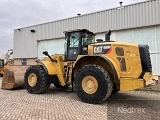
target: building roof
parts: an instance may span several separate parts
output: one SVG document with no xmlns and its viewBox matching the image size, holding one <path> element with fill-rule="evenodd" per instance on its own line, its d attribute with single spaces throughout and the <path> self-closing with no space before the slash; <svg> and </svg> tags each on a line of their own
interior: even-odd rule
<svg viewBox="0 0 160 120">
<path fill-rule="evenodd" d="M 51 24 L 55 22 L 55 23 L 58 22 L 69 20 L 74 19 L 79 19 L 83 17 L 92 15 L 102 13 L 108 11 L 120 10 L 126 8 L 136 6 L 144 7 L 145 3 L 147 6 L 147 3 L 152 4 L 152 3 L 155 4 L 153 3 L 157 4 L 157 8 L 158 6 L 159 0 L 148 0 L 144 1 L 136 3 L 126 5 L 122 6 L 122 9 L 120 6 L 118 7 L 108 9 L 95 12 L 84 14 L 85 15 L 76 16 L 68 18 L 57 20 L 43 23 L 29 26 L 15 29 L 15 30 L 28 28 L 29 27 L 33 27 L 42 25 L 47 24 Z M 152 7 L 152 9 L 156 8 L 153 6 L 155 5 L 149 5 L 146 7 Z M 150 11 L 149 8 L 148 11 Z M 131 15 L 133 15 L 132 13 Z M 142 5 L 144 6 L 141 6 Z M 138 15 L 138 12 L 137 13 Z"/>
</svg>

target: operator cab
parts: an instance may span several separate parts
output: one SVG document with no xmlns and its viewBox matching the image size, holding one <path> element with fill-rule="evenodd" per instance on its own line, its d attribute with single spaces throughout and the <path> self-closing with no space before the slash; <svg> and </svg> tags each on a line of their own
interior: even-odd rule
<svg viewBox="0 0 160 120">
<path fill-rule="evenodd" d="M 4 64 L 4 60 L 2 59 L 0 59 L 0 68 L 3 68 Z"/>
<path fill-rule="evenodd" d="M 95 35 L 94 33 L 89 31 L 85 29 L 81 29 L 83 30 L 79 30 L 69 31 L 65 32 L 65 38 L 67 42 L 67 46 L 65 52 L 65 60 L 70 61 L 75 61 L 78 55 L 83 55 L 88 54 L 88 45 L 92 43 L 95 43 Z"/>
</svg>

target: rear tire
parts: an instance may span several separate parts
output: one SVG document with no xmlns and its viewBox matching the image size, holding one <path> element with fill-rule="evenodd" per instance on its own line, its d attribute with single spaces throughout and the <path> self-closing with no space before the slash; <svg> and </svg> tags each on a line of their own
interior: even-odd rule
<svg viewBox="0 0 160 120">
<path fill-rule="evenodd" d="M 112 94 L 118 93 L 119 91 L 115 85 L 113 85 L 113 89 Z"/>
<path fill-rule="evenodd" d="M 35 64 L 34 66 L 30 66 L 26 71 L 25 73 L 24 80 L 25 90 L 26 88 L 28 92 L 34 94 L 43 93 L 49 88 L 50 84 L 49 79 L 48 81 L 48 76 L 43 67 L 44 66 L 38 65 L 36 66 Z"/>
<path fill-rule="evenodd" d="M 80 69 L 77 73 L 75 77 L 75 86 L 78 97 L 83 101 L 89 103 L 93 104 L 98 103 L 100 103 L 108 99 L 111 94 L 111 93 L 113 89 L 113 84 L 110 76 L 108 72 L 103 68 L 101 66 L 89 64 L 90 65 L 86 65 Z"/>
</svg>

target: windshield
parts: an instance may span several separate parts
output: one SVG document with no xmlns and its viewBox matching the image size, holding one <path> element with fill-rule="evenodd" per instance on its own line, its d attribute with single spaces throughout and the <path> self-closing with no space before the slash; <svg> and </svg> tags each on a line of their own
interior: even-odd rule
<svg viewBox="0 0 160 120">
<path fill-rule="evenodd" d="M 78 47 L 79 46 L 79 42 L 82 37 L 82 42 L 80 42 L 82 46 L 83 45 L 88 45 L 95 42 L 95 35 L 90 33 L 86 33 L 82 34 L 79 32 L 75 32 L 71 34 L 70 35 L 69 39 L 70 43 L 70 47 Z"/>
<path fill-rule="evenodd" d="M 82 37 L 82 45 L 87 45 L 95 42 L 95 36 L 92 34 L 88 34 Z"/>
</svg>

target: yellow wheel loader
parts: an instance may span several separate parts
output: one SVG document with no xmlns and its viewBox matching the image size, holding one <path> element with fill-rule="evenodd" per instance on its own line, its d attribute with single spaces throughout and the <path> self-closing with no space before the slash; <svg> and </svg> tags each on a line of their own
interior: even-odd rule
<svg viewBox="0 0 160 120">
<path fill-rule="evenodd" d="M 2 83 L 1 88 L 4 89 L 12 89 L 20 87 L 23 87 L 24 83 L 24 74 L 26 70 L 28 67 L 29 66 L 15 65 L 14 66 L 13 57 L 12 59 L 13 51 L 14 50 L 8 50 L 8 52 L 6 54 L 5 59 L 1 60 L 0 63 L 0 75 L 2 75 L 3 76 L 2 81 Z"/>
<path fill-rule="evenodd" d="M 150 57 L 149 50 L 148 46 L 122 42 L 118 42 L 110 41 L 109 35 L 111 34 L 110 30 L 106 35 L 106 41 L 99 40 L 95 43 L 95 34 L 85 29 L 70 31 L 65 32 L 65 37 L 66 41 L 65 48 L 65 54 L 63 55 L 57 54 L 50 56 L 46 50 L 43 54 L 48 56 L 41 60 L 37 60 L 38 65 L 31 66 L 27 69 L 24 76 L 25 88 L 28 92 L 33 94 L 44 93 L 49 87 L 52 82 L 55 86 L 62 87 L 66 87 L 70 85 L 74 86 L 76 92 L 79 98 L 83 101 L 89 103 L 100 103 L 108 99 L 112 92 L 121 91 L 127 91 L 136 89 L 144 87 L 148 85 L 152 81 L 153 83 L 157 83 L 158 78 L 152 75 L 152 69 Z"/>
<path fill-rule="evenodd" d="M 0 75 L 2 78 L 4 74 L 6 69 L 11 65 L 13 65 L 13 61 L 7 62 L 8 63 L 3 62 L 6 61 L 4 59 L 0 59 Z"/>
</svg>

